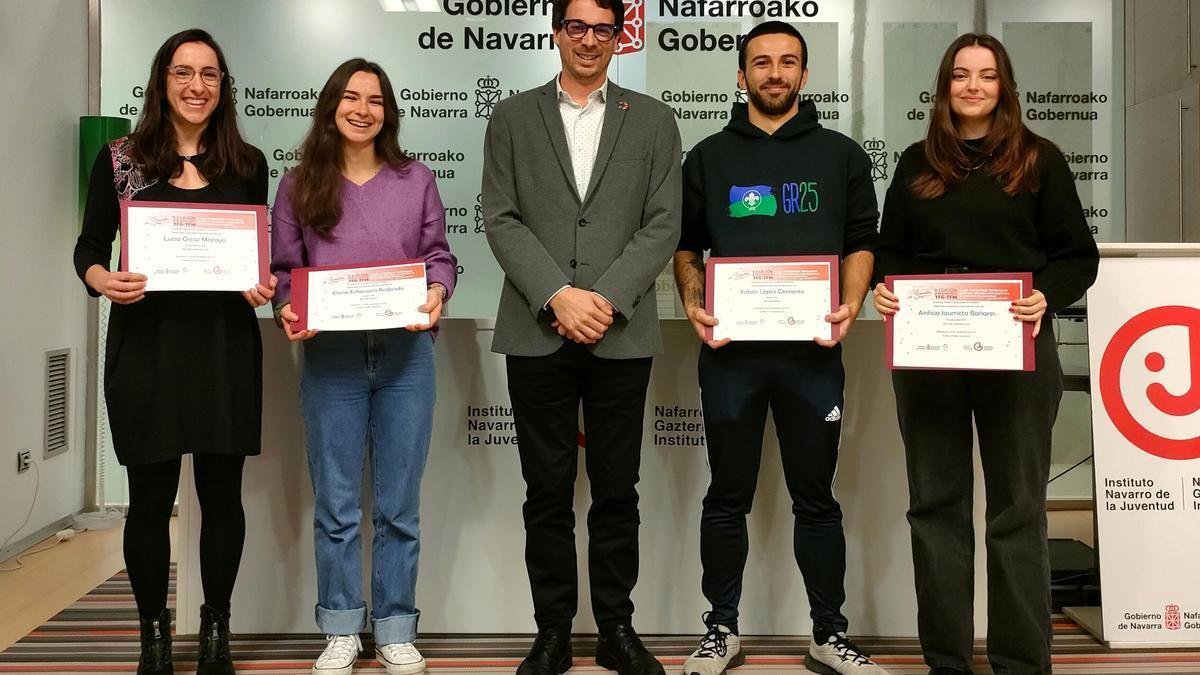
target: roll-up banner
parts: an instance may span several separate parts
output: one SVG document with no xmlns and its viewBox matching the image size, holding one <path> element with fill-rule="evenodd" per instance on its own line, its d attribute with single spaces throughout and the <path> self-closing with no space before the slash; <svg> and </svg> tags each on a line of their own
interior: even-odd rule
<svg viewBox="0 0 1200 675">
<path fill-rule="evenodd" d="M 1200 585 L 1194 578 L 1200 556 L 1200 297 L 1195 284 L 1200 252 L 1194 249 L 1188 257 L 1102 258 L 1098 280 L 1088 293 L 1089 329 L 1098 542 L 1102 595 L 1103 639 L 1114 647 L 1200 645 Z"/>
</svg>

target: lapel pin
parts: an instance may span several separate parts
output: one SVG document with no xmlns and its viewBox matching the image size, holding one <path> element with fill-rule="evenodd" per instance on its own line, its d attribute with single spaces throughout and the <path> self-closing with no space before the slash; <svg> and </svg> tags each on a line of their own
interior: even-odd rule
<svg viewBox="0 0 1200 675">
<path fill-rule="evenodd" d="M 629 109 L 629 105 L 626 101 L 622 100 L 618 102 L 618 107 L 622 110 L 627 110 Z"/>
</svg>

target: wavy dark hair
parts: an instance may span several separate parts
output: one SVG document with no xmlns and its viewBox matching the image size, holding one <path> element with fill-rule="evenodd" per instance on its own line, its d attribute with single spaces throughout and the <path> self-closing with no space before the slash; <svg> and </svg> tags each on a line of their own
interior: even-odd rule
<svg viewBox="0 0 1200 675">
<path fill-rule="evenodd" d="M 205 44 L 216 53 L 219 68 L 224 74 L 219 89 L 219 99 L 200 138 L 200 142 L 207 155 L 203 166 L 205 178 L 210 181 L 252 177 L 256 171 L 257 156 L 252 146 L 245 142 L 238 129 L 233 91 L 233 82 L 222 50 L 210 34 L 202 29 L 187 29 L 169 37 L 160 47 L 154 57 L 144 95 L 143 107 L 135 129 L 130 135 L 132 160 L 147 178 L 168 179 L 182 174 L 182 164 L 178 155 L 176 133 L 166 95 L 167 70 L 180 45 L 193 42 Z"/>
<path fill-rule="evenodd" d="M 967 33 L 953 41 L 942 58 L 937 75 L 933 108 L 923 149 L 929 167 L 913 181 L 910 188 L 915 196 L 929 200 L 942 196 L 949 187 L 966 179 L 971 170 L 971 164 L 980 156 L 987 158 L 984 170 L 1004 184 L 1004 191 L 1011 196 L 1023 190 L 1037 190 L 1036 164 L 1042 139 L 1027 128 L 1023 120 L 1011 60 L 1000 40 L 988 34 Z M 969 151 L 966 143 L 958 135 L 955 115 L 951 109 L 949 92 L 957 53 L 968 46 L 981 46 L 994 54 L 1000 87 L 999 101 L 992 113 L 992 124 L 978 151 Z"/>
<path fill-rule="evenodd" d="M 301 145 L 301 161 L 293 171 L 295 176 L 291 202 L 297 220 L 300 224 L 311 228 L 324 238 L 329 238 L 341 217 L 342 175 L 343 163 L 342 136 L 336 125 L 336 111 L 351 77 L 358 72 L 372 73 L 379 78 L 384 104 L 384 116 L 382 127 L 374 140 L 375 151 L 385 163 L 402 170 L 413 160 L 398 146 L 399 108 L 390 80 L 380 65 L 361 58 L 353 58 L 339 65 L 324 84 L 315 107 L 312 125 Z"/>
</svg>

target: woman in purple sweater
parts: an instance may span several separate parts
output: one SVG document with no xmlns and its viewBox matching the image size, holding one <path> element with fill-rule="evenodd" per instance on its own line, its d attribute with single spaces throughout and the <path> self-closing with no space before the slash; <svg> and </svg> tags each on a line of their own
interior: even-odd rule
<svg viewBox="0 0 1200 675">
<path fill-rule="evenodd" d="M 301 395 L 309 463 L 315 495 L 314 522 L 318 586 L 317 623 L 329 642 L 311 671 L 316 675 L 349 675 L 362 647 L 359 634 L 366 626 L 368 611 L 363 599 L 359 529 L 363 464 L 369 446 L 374 489 L 371 615 L 377 658 L 391 675 L 422 673 L 426 663 L 412 644 L 418 630 L 415 591 L 419 545 L 419 489 L 430 441 L 435 391 L 433 336 L 442 306 L 453 291 L 457 266 L 444 235 L 444 211 L 431 170 L 403 153 L 398 144 L 399 112 L 392 86 L 383 70 L 375 63 L 353 58 L 337 68 L 323 87 L 315 107 L 313 124 L 303 143 L 301 163 L 281 180 L 273 212 L 273 270 L 278 277 L 277 314 L 289 340 L 305 340 Z M 292 331 L 297 316 L 290 306 L 292 268 L 373 262 L 413 258 L 424 260 L 429 284 L 427 302 L 419 310 L 430 314 L 429 324 L 390 330 L 334 332 Z"/>
</svg>

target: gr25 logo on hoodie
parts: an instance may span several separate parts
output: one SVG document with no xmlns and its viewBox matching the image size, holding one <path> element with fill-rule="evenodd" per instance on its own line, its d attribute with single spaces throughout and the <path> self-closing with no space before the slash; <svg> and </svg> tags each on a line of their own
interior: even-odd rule
<svg viewBox="0 0 1200 675">
<path fill-rule="evenodd" d="M 734 218 L 741 218 L 753 216 L 775 216 L 781 207 L 785 214 L 806 213 L 816 213 L 819 208 L 819 194 L 816 181 L 782 183 L 779 197 L 776 196 L 772 187 L 767 185 L 731 186 L 729 196 L 729 215 Z"/>
</svg>

